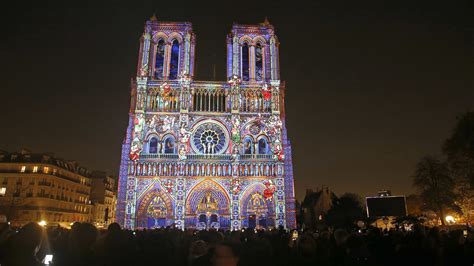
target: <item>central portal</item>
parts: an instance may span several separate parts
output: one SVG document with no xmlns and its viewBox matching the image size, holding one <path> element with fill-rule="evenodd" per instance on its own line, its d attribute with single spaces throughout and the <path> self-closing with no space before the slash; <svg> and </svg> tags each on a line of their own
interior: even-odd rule
<svg viewBox="0 0 474 266">
<path fill-rule="evenodd" d="M 220 225 L 218 217 L 218 211 L 219 209 L 217 201 L 213 197 L 211 191 L 207 191 L 202 199 L 198 205 L 197 209 L 198 219 L 196 226 L 197 229 L 208 229 L 212 228 L 215 229 L 219 229 Z"/>
<path fill-rule="evenodd" d="M 229 229 L 230 223 L 230 201 L 228 195 L 221 185 L 211 179 L 205 179 L 196 185 L 191 191 L 186 200 L 186 224 L 199 230 L 212 228 L 217 229 L 221 228 L 225 229 Z"/>
</svg>

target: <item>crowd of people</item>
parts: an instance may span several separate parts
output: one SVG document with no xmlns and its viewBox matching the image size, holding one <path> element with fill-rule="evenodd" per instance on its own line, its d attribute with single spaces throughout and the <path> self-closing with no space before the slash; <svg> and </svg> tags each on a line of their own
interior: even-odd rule
<svg viewBox="0 0 474 266">
<path fill-rule="evenodd" d="M 411 231 L 399 230 L 384 231 L 377 228 L 368 228 L 363 231 L 352 231 L 340 229 L 319 231 L 313 230 L 306 230 L 302 232 L 287 231 L 283 229 L 263 230 L 248 229 L 239 231 L 204 230 L 200 231 L 188 230 L 183 231 L 171 228 L 132 231 L 123 229 L 116 223 L 112 224 L 105 230 L 100 230 L 88 223 L 74 223 L 71 229 L 57 228 L 44 228 L 36 223 L 30 223 L 17 230 L 13 230 L 7 225 L 2 225 L 0 233 L 0 265 L 44 265 L 44 258 L 49 254 L 53 255 L 52 265 L 174 265 L 193 266 L 216 265 L 228 266 L 245 265 L 259 266 L 268 265 L 336 265 L 467 265 L 472 266 L 474 262 L 474 235 L 460 230 L 445 231 L 435 227 L 431 228 L 416 226 Z"/>
</svg>

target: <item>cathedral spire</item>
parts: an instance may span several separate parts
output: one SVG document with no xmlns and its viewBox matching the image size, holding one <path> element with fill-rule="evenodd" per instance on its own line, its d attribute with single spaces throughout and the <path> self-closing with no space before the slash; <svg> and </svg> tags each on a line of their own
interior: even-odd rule
<svg viewBox="0 0 474 266">
<path fill-rule="evenodd" d="M 154 12 L 151 18 L 150 16 L 150 21 L 157 21 L 157 18 L 155 13 Z"/>
<path fill-rule="evenodd" d="M 269 21 L 267 16 L 266 15 L 263 23 L 263 25 L 267 26 L 270 25 L 271 25 Z"/>
</svg>

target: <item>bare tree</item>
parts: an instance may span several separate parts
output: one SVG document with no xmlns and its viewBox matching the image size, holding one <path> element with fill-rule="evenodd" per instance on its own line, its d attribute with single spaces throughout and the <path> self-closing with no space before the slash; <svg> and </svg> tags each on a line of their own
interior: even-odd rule
<svg viewBox="0 0 474 266">
<path fill-rule="evenodd" d="M 465 221 L 468 222 L 472 219 L 471 215 L 471 211 L 474 210 L 474 112 L 466 112 L 459 117 L 456 125 L 450 137 L 445 142 L 443 146 L 443 153 L 447 156 L 447 160 L 453 177 L 454 177 L 456 193 L 458 193 L 459 197 L 456 203 L 462 210 Z"/>
<path fill-rule="evenodd" d="M 16 219 L 18 215 L 18 212 L 25 203 L 25 199 L 26 199 L 22 194 L 28 190 L 30 190 L 31 186 L 29 185 L 25 187 L 20 187 L 22 186 L 17 184 L 16 190 L 10 195 L 6 196 L 1 200 L 0 201 L 0 213 L 5 215 L 7 219 L 7 221 L 11 221 Z"/>
<path fill-rule="evenodd" d="M 435 156 L 430 155 L 424 157 L 417 163 L 414 178 L 413 184 L 418 189 L 426 207 L 432 211 L 436 212 L 442 223 L 444 226 L 444 219 L 447 209 L 458 211 L 460 209 L 456 206 L 455 201 L 458 197 L 454 191 L 455 185 L 453 178 L 450 175 L 448 164 Z"/>
</svg>

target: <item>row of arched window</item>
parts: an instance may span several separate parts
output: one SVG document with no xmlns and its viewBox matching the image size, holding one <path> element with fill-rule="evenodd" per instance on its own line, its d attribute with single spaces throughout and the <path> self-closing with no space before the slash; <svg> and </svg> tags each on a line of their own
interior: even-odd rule
<svg viewBox="0 0 474 266">
<path fill-rule="evenodd" d="M 244 138 L 243 145 L 243 154 L 270 154 L 271 150 L 267 139 L 264 137 L 259 138 L 258 141 L 254 142 L 252 138 L 248 136 Z"/>
<path fill-rule="evenodd" d="M 242 81 L 249 81 L 251 76 L 252 66 L 250 65 L 251 59 L 250 46 L 248 42 L 244 42 L 242 45 L 241 50 L 242 73 Z M 263 54 L 264 50 L 262 45 L 259 41 L 255 46 L 254 53 L 254 63 L 255 77 L 254 75 L 255 80 L 259 81 L 263 80 L 264 75 L 263 74 Z"/>
<path fill-rule="evenodd" d="M 155 137 L 151 137 L 148 142 L 148 148 L 147 152 L 150 154 L 176 154 L 176 145 L 174 136 L 168 134 L 163 140 L 159 140 L 159 138 Z M 266 137 L 260 137 L 255 143 L 250 136 L 244 138 L 243 145 L 243 154 L 270 154 L 271 150 L 268 141 Z"/>
<path fill-rule="evenodd" d="M 148 153 L 151 154 L 176 154 L 176 145 L 174 136 L 171 135 L 167 135 L 163 140 L 159 140 L 159 138 L 155 137 L 151 137 L 148 142 Z"/>
<path fill-rule="evenodd" d="M 161 38 L 157 43 L 156 49 L 155 60 L 155 64 L 154 77 L 157 79 L 162 79 L 164 78 L 166 45 L 165 41 Z M 175 80 L 178 78 L 179 68 L 179 63 L 180 45 L 179 41 L 175 39 L 171 44 L 171 54 L 169 62 L 169 80 Z"/>
</svg>

